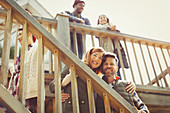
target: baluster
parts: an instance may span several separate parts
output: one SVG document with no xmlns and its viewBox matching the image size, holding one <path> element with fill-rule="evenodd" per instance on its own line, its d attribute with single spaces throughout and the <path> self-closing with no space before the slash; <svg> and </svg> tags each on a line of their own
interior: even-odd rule
<svg viewBox="0 0 170 113">
<path fill-rule="evenodd" d="M 96 113 L 95 104 L 94 96 L 94 92 L 92 83 L 90 79 L 87 79 L 87 87 L 88 93 L 89 107 L 90 113 Z"/>
<path fill-rule="evenodd" d="M 10 48 L 11 35 L 12 25 L 12 21 L 13 17 L 12 14 L 12 10 L 10 7 L 7 12 L 7 16 L 5 29 L 4 38 L 2 53 L 1 71 L 0 82 L 6 87 L 7 87 L 8 73 L 8 66 L 9 62 Z"/>
<path fill-rule="evenodd" d="M 147 75 L 149 82 L 151 82 L 148 69 L 147 68 L 146 61 L 144 57 L 143 51 L 141 45 L 140 41 L 139 44 L 139 45 L 142 56 L 144 63 L 147 74 Z"/>
<path fill-rule="evenodd" d="M 168 48 L 167 46 L 167 51 L 170 58 L 170 53 Z"/>
<path fill-rule="evenodd" d="M 103 47 L 103 39 L 101 35 L 99 35 L 99 46 L 102 47 Z"/>
<path fill-rule="evenodd" d="M 39 37 L 38 38 L 38 92 L 37 107 L 37 112 L 40 113 L 44 113 L 45 111 L 44 107 L 45 109 L 44 101 L 45 103 L 45 94 L 44 90 L 45 92 L 44 79 L 44 46 L 43 37 L 41 36 Z"/>
<path fill-rule="evenodd" d="M 148 52 L 151 62 L 154 73 L 157 85 L 160 86 L 158 80 L 155 69 L 153 63 L 149 49 L 148 44 L 147 42 L 146 44 Z"/>
<path fill-rule="evenodd" d="M 54 74 L 55 84 L 55 108 L 54 113 L 62 113 L 62 106 L 61 97 L 62 99 L 61 92 L 61 76 L 60 69 L 61 71 L 60 66 L 61 68 L 60 63 L 60 58 L 59 51 L 55 51 L 54 56 L 54 72 L 55 76 Z"/>
<path fill-rule="evenodd" d="M 14 56 L 14 64 L 16 61 L 16 59 L 19 54 L 19 50 L 18 41 L 18 35 L 19 23 L 17 22 L 16 37 L 15 49 Z"/>
<path fill-rule="evenodd" d="M 132 68 L 131 61 L 129 55 L 128 49 L 127 46 L 125 38 L 124 40 L 125 48 L 126 50 L 129 63 L 129 66 L 131 71 L 133 82 L 136 84 L 133 71 Z"/>
<path fill-rule="evenodd" d="M 103 97 L 105 109 L 105 113 L 111 113 L 110 104 L 109 99 L 107 94 L 103 93 Z"/>
<path fill-rule="evenodd" d="M 125 76 L 124 66 L 121 53 L 120 48 L 119 41 L 115 39 L 114 41 L 115 43 L 115 49 L 117 49 L 120 63 L 124 77 L 124 80 L 126 80 L 126 74 Z"/>
<path fill-rule="evenodd" d="M 93 34 L 94 33 L 91 33 L 91 37 L 92 47 L 95 47 L 94 39 Z"/>
<path fill-rule="evenodd" d="M 158 57 L 157 50 L 156 52 L 155 44 L 153 44 L 154 49 L 158 63 L 162 74 L 163 72 L 162 68 L 160 62 L 160 61 Z M 165 86 L 168 87 L 167 81 L 166 81 L 165 77 L 163 77 L 164 83 L 165 81 Z M 163 88 L 163 82 L 162 84 L 161 77 L 160 80 Z M 158 79 L 159 79 L 159 78 L 158 77 Z"/>
<path fill-rule="evenodd" d="M 77 38 L 77 35 L 75 29 L 73 29 L 73 40 L 74 50 L 74 54 L 79 57 L 78 54 L 79 56 L 78 51 Z"/>
<path fill-rule="evenodd" d="M 109 52 L 113 52 L 113 45 L 112 41 L 110 37 L 107 37 L 108 50 Z"/>
<path fill-rule="evenodd" d="M 140 69 L 137 57 L 136 52 L 135 50 L 133 41 L 132 40 L 132 45 L 135 58 L 138 70 L 140 77 L 142 85 L 144 84 L 143 81 Z"/>
<path fill-rule="evenodd" d="M 72 96 L 72 101 L 73 109 L 73 113 L 79 113 L 80 112 L 79 107 L 78 91 L 77 83 L 76 70 L 74 65 L 72 65 L 70 66 L 71 72 L 71 77 L 72 75 L 71 82 Z"/>
<path fill-rule="evenodd" d="M 27 68 L 26 70 L 27 66 L 26 59 L 27 59 L 28 45 L 27 41 L 28 41 L 27 39 L 28 35 L 27 26 L 27 22 L 25 22 L 23 26 L 23 34 L 22 41 L 21 56 L 21 62 L 20 67 L 21 65 L 20 70 L 20 77 L 19 86 L 20 84 L 19 89 L 19 100 L 24 106 L 25 104 L 25 94 L 26 82 L 26 78 Z"/>
<path fill-rule="evenodd" d="M 166 66 L 168 70 L 168 64 L 165 57 L 162 47 L 161 45 L 160 47 L 161 51 L 166 65 Z M 170 73 L 169 71 L 169 75 L 170 77 Z"/>
<path fill-rule="evenodd" d="M 87 53 L 86 52 L 86 36 L 85 32 L 82 32 L 82 36 L 83 48 L 83 54 Z"/>
<path fill-rule="evenodd" d="M 52 54 L 50 50 L 49 53 L 49 74 L 52 74 L 53 70 L 53 65 Z M 51 34 L 52 32 L 52 25 L 50 25 L 52 24 L 48 25 L 48 30 Z"/>
</svg>

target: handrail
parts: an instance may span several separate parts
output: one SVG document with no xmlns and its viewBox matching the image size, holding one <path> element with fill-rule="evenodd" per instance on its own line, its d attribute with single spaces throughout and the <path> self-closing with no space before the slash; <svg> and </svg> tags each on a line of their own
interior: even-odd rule
<svg viewBox="0 0 170 113">
<path fill-rule="evenodd" d="M 28 27 L 27 27 L 29 32 L 30 31 L 33 35 L 37 37 L 41 36 L 42 38 L 42 40 L 46 48 L 47 47 L 53 54 L 55 51 L 59 51 L 61 60 L 62 61 L 67 65 L 69 66 L 71 64 L 75 66 L 76 72 L 83 80 L 86 78 L 88 78 L 92 80 L 93 82 L 94 88 L 99 95 L 102 95 L 102 91 L 106 93 L 111 103 L 111 106 L 117 110 L 118 112 L 119 110 L 119 106 L 122 110 L 123 108 L 125 112 L 135 112 L 134 108 L 127 102 L 115 91 L 107 85 L 104 81 L 97 77 L 95 73 L 88 67 L 82 62 L 67 48 L 60 42 L 50 33 L 38 22 L 30 15 L 29 14 L 25 12 L 25 10 L 20 7 L 15 1 L 11 0 L 1 0 L 0 3 L 7 11 L 10 7 L 13 13 L 13 17 L 21 24 L 27 23 Z M 43 103 L 39 103 L 37 104 L 41 104 Z M 42 111 L 37 111 L 40 112 Z"/>
<path fill-rule="evenodd" d="M 128 106 L 130 105 L 119 95 L 106 84 L 106 83 L 96 76 L 96 74 L 83 63 L 67 48 L 41 25 L 37 20 L 27 13 L 17 4 L 16 5 L 15 1 L 9 0 L 1 0 L 0 3 L 6 10 L 10 9 L 12 10 L 13 18 L 14 18 L 21 24 L 27 23 L 28 27 L 28 31 L 29 31 L 40 40 L 44 43 L 43 44 L 42 46 L 40 42 L 40 47 L 44 46 L 48 48 L 52 53 L 54 53 L 58 52 L 57 58 L 64 62 L 67 66 L 70 66 L 70 63 L 74 68 L 75 66 L 75 71 L 73 71 L 73 73 L 77 73 L 84 81 L 91 80 L 93 88 L 100 96 L 104 96 L 107 100 L 108 98 L 112 107 L 119 111 L 119 109 L 124 109 L 125 112 L 135 112 L 132 106 Z M 146 45 L 148 50 L 149 50 L 149 46 L 153 46 L 161 49 L 166 65 L 167 63 L 165 56 L 164 58 L 164 53 L 162 49 L 167 50 L 168 54 L 169 54 L 170 43 L 168 42 L 158 41 L 156 40 L 129 35 L 123 33 L 119 33 L 100 29 L 78 24 L 73 23 L 69 23 L 70 31 L 75 31 L 75 33 L 82 33 L 85 40 L 86 34 L 90 35 L 93 40 L 93 36 L 100 37 L 101 41 L 104 39 L 110 40 L 113 39 L 116 41 L 116 46 L 118 49 L 119 57 L 120 55 L 120 49 L 118 45 L 118 41 L 123 41 L 126 43 L 131 43 L 132 45 L 133 46 L 137 46 L 133 44 L 139 44 Z M 44 19 L 37 17 L 42 24 L 44 20 L 51 21 L 50 25 L 55 29 L 59 21 L 53 20 Z M 159 77 L 158 78 L 155 71 L 155 78 L 157 83 L 158 83 Z M 61 35 L 57 35 L 57 38 L 65 38 L 65 37 Z M 120 60 L 122 68 L 123 69 L 124 69 L 121 57 Z M 161 77 L 165 79 L 164 80 L 166 83 L 165 75 Z M 45 25 L 49 25 L 49 23 L 45 21 Z M 125 43 L 125 49 L 129 51 L 127 47 Z M 56 101 L 61 102 L 61 100 L 56 99 Z M 84 53 L 85 51 L 85 42 L 84 44 Z M 138 64 L 138 69 L 140 72 L 140 68 Z M 60 109 L 62 107 L 60 106 L 56 104 Z M 136 62 L 138 62 L 138 58 L 136 58 Z M 150 54 L 150 58 L 151 59 L 153 58 Z M 54 71 L 58 70 L 55 67 Z M 58 78 L 61 76 L 57 74 Z M 59 82 L 58 84 L 58 88 L 60 86 Z M 135 51 L 135 47 L 132 48 L 134 48 L 134 52 L 136 53 Z M 141 75 L 141 82 L 142 80 L 143 79 Z M 41 107 L 41 109 L 43 105 L 42 104 L 39 108 Z M 58 16 L 64 16 L 59 14 Z M 41 52 L 40 57 L 41 56 L 43 52 Z M 154 71 L 154 65 L 152 65 Z M 41 76 L 44 73 L 40 73 Z M 58 95 L 59 98 L 62 95 Z M 40 94 L 41 98 L 42 98 L 42 95 Z M 43 61 L 43 58 L 40 60 Z M 168 84 L 165 86 L 168 87 Z M 110 48 L 111 44 L 109 44 Z M 143 47 L 141 47 L 142 51 Z M 148 51 L 149 55 L 150 51 Z M 41 71 L 43 70 L 41 67 Z M 88 86 L 89 88 L 92 86 Z M 91 94 L 89 93 L 89 95 L 93 95 Z M 41 101 L 40 103 L 42 103 L 42 99 Z M 41 63 L 40 66 L 42 66 Z M 132 68 L 131 71 L 133 71 Z M 105 92 L 105 94 L 102 93 Z M 92 98 L 91 101 L 93 101 Z M 54 21 L 54 26 L 53 24 Z M 129 60 L 129 55 L 128 58 Z M 59 65 L 61 64 L 56 64 Z M 168 69 L 168 64 L 167 67 Z M 147 71 L 147 66 L 146 69 Z M 76 96 L 76 91 L 75 94 Z"/>
</svg>

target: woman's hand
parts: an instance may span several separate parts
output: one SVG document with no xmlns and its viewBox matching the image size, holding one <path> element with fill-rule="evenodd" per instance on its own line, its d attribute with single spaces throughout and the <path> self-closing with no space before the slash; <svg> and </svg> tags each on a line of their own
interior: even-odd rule
<svg viewBox="0 0 170 113">
<path fill-rule="evenodd" d="M 142 110 L 138 110 L 134 105 L 135 110 L 139 113 L 146 113 L 146 112 Z"/>
<path fill-rule="evenodd" d="M 66 93 L 62 92 L 62 102 L 66 102 L 64 101 L 66 100 L 70 97 L 69 93 Z"/>
<path fill-rule="evenodd" d="M 126 88 L 125 87 L 126 91 L 133 95 L 136 89 L 136 85 L 135 87 L 134 83 L 130 82 L 127 84 L 129 84 Z"/>
</svg>

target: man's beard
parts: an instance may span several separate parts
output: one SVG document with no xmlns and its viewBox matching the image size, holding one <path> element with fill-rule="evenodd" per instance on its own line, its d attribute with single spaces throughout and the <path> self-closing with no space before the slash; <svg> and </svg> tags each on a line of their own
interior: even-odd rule
<svg viewBox="0 0 170 113">
<path fill-rule="evenodd" d="M 104 76 L 109 77 L 116 75 L 115 74 L 115 70 L 111 70 L 111 73 L 107 73 L 107 69 L 111 69 L 109 68 L 108 68 L 104 70 L 103 71 Z"/>
</svg>

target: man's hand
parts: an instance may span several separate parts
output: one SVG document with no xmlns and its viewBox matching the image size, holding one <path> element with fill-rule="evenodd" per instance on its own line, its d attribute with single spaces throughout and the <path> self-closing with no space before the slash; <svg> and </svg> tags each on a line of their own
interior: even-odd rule
<svg viewBox="0 0 170 113">
<path fill-rule="evenodd" d="M 62 92 L 62 102 L 66 102 L 64 101 L 66 100 L 70 97 L 69 93 L 66 93 Z"/>
<path fill-rule="evenodd" d="M 131 82 L 127 83 L 129 84 L 126 88 L 125 87 L 126 91 L 133 95 L 136 89 L 135 85 Z"/>
<path fill-rule="evenodd" d="M 83 24 L 85 24 L 85 21 L 82 19 L 78 18 L 78 21 Z"/>
<path fill-rule="evenodd" d="M 134 105 L 135 110 L 139 113 L 146 113 L 146 112 L 142 110 L 138 110 Z"/>
</svg>

